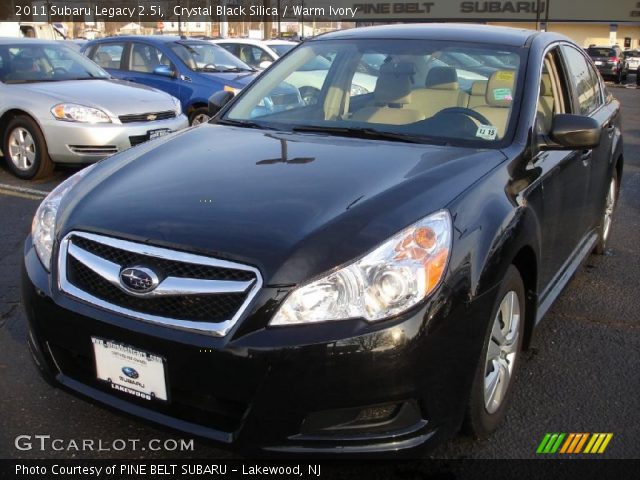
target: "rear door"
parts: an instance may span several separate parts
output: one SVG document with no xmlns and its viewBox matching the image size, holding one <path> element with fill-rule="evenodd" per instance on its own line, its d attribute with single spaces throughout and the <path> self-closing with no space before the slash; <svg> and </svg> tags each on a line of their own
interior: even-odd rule
<svg viewBox="0 0 640 480">
<path fill-rule="evenodd" d="M 602 126 L 602 132 L 600 144 L 596 148 L 579 153 L 583 161 L 589 164 L 589 183 L 586 214 L 588 228 L 595 228 L 600 222 L 612 171 L 612 158 L 616 135 L 620 136 L 620 104 L 610 96 L 605 94 L 601 79 L 588 58 L 575 47 L 565 44 L 562 48 L 562 53 L 566 67 L 570 74 L 571 84 L 574 97 L 574 113 L 592 117 Z"/>
</svg>

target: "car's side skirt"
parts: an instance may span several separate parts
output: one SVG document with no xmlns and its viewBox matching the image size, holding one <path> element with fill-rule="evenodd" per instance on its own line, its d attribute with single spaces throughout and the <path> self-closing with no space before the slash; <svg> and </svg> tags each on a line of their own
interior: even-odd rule
<svg viewBox="0 0 640 480">
<path fill-rule="evenodd" d="M 536 320 L 536 324 L 540 321 L 571 279 L 575 273 L 592 251 L 597 241 L 597 233 L 591 230 L 583 239 L 569 258 L 554 277 L 541 297 L 537 310 Z"/>
</svg>

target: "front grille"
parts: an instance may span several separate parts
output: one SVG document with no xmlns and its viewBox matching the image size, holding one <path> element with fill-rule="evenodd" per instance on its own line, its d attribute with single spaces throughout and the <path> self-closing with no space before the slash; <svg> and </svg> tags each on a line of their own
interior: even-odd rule
<svg viewBox="0 0 640 480">
<path fill-rule="evenodd" d="M 61 289 L 67 293 L 98 306 L 137 318 L 170 326 L 222 336 L 233 326 L 261 285 L 260 273 L 254 268 L 231 262 L 81 232 L 67 235 L 61 244 L 59 267 Z M 137 292 L 127 288 L 120 278 L 121 270 L 133 267 L 151 269 L 157 277 L 157 285 L 150 292 Z"/>
<path fill-rule="evenodd" d="M 221 322 L 232 317 L 244 301 L 245 297 L 244 293 L 205 295 L 173 296 L 150 298 L 132 296 L 109 282 L 76 259 L 70 256 L 67 265 L 67 277 L 70 282 L 82 290 L 105 301 L 135 311 L 170 318 L 183 320 Z M 136 263 L 124 265 L 136 265 Z"/>
<path fill-rule="evenodd" d="M 69 145 L 68 148 L 74 153 L 81 155 L 90 155 L 103 156 L 115 154 L 118 150 L 117 146 L 113 145 L 96 146 L 82 145 Z"/>
<path fill-rule="evenodd" d="M 128 123 L 145 122 L 164 120 L 174 118 L 176 117 L 176 112 L 172 110 L 167 111 L 157 112 L 152 112 L 137 114 L 123 115 L 118 117 L 122 124 Z"/>
</svg>

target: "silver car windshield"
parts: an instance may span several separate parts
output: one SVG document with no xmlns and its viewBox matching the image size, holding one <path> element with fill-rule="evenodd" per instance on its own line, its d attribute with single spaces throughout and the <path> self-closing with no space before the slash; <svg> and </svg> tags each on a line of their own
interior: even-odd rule
<svg viewBox="0 0 640 480">
<path fill-rule="evenodd" d="M 99 79 L 111 78 L 108 73 L 86 57 L 66 46 L 47 44 L 26 45 L 22 44 L 6 45 L 0 45 L 0 80 L 6 84 L 61 81 L 72 80 Z"/>
<path fill-rule="evenodd" d="M 328 134 L 359 136 L 386 134 L 389 139 L 434 143 L 459 143 L 484 145 L 504 139 L 510 129 L 513 109 L 519 102 L 524 49 L 490 45 L 420 40 L 350 40 L 307 41 L 274 65 L 257 79 L 227 111 L 221 120 L 235 123 L 248 122 L 269 128 L 299 131 L 323 131 Z M 263 101 L 284 84 L 291 85 L 299 91 L 303 104 L 275 111 Z"/>
</svg>

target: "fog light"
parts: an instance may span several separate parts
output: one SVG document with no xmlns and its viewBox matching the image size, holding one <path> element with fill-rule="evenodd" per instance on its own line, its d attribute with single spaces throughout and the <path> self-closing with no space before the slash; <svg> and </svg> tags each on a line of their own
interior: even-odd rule
<svg viewBox="0 0 640 480">
<path fill-rule="evenodd" d="M 392 405 L 389 405 L 370 407 L 365 408 L 360 411 L 353 423 L 375 423 L 388 420 L 394 416 L 398 409 L 397 403 Z"/>
</svg>

